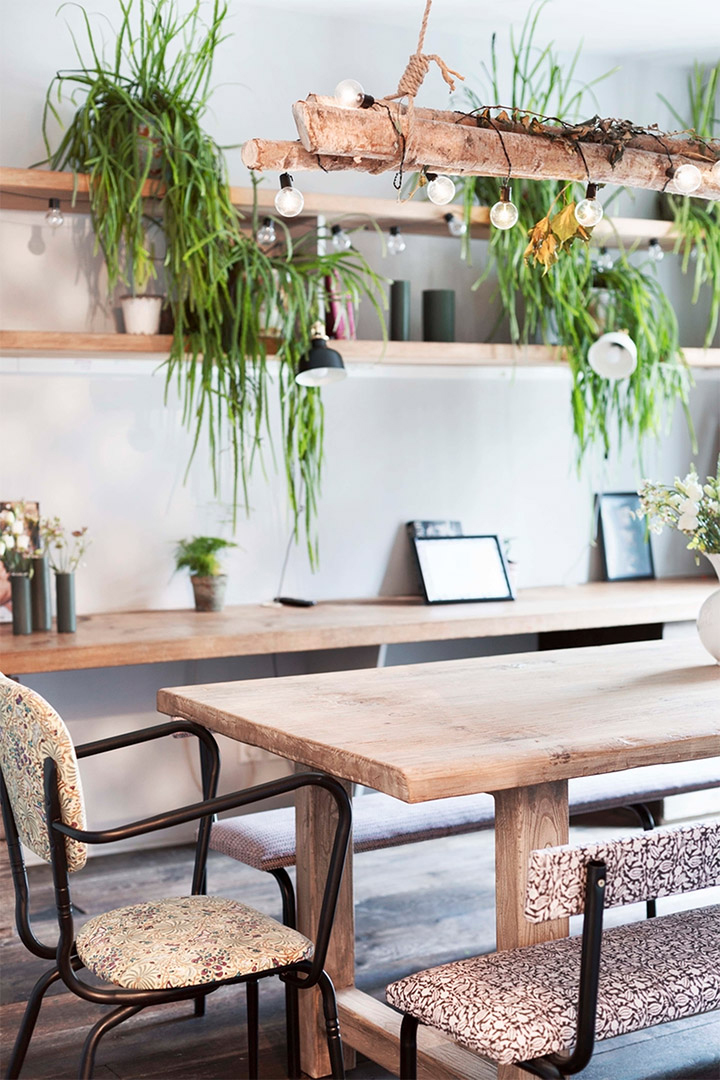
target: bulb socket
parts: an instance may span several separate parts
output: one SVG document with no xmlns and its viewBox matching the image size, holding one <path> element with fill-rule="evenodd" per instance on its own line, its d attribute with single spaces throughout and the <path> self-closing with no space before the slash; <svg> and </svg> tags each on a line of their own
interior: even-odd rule
<svg viewBox="0 0 720 1080">
<path fill-rule="evenodd" d="M 273 223 L 271 218 L 269 217 L 264 217 L 262 221 L 263 228 L 264 227 L 268 227 L 272 225 Z"/>
<path fill-rule="evenodd" d="M 586 199 L 591 200 L 596 199 L 597 195 L 597 185 L 593 183 L 588 183 L 586 190 Z"/>
<path fill-rule="evenodd" d="M 60 202 L 59 198 L 53 197 L 48 200 L 48 206 L 50 210 L 60 210 Z"/>
<path fill-rule="evenodd" d="M 509 184 L 505 184 L 501 186 L 499 201 L 505 203 L 511 202 L 511 188 Z"/>
<path fill-rule="evenodd" d="M 285 172 L 280 175 L 279 181 L 280 187 L 282 189 L 293 188 L 293 177 L 287 172 Z"/>
<path fill-rule="evenodd" d="M 367 109 L 373 106 L 375 102 L 375 98 L 371 95 L 365 93 L 360 104 L 360 108 Z"/>
<path fill-rule="evenodd" d="M 398 226 L 391 226 L 389 229 L 389 234 L 392 236 L 397 236 L 400 234 L 400 230 Z"/>
<path fill-rule="evenodd" d="M 336 224 L 331 227 L 331 234 L 334 236 L 339 235 L 343 230 L 341 225 Z"/>
</svg>

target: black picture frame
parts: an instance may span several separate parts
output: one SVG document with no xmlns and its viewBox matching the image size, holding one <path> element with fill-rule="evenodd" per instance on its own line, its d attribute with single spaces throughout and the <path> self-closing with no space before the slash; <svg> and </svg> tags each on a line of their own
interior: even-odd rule
<svg viewBox="0 0 720 1080">
<path fill-rule="evenodd" d="M 655 574 L 650 537 L 647 532 L 645 519 L 637 514 L 640 508 L 640 499 L 636 492 L 610 492 L 597 496 L 599 529 L 604 572 L 606 581 L 650 580 L 655 578 Z"/>
<path fill-rule="evenodd" d="M 500 539 L 496 534 L 480 534 L 465 536 L 436 536 L 414 537 L 412 543 L 425 602 L 429 604 L 466 603 L 515 600 Z M 460 551 L 459 545 L 478 540 L 490 542 L 484 546 L 493 565 L 494 579 L 502 582 L 502 589 L 489 589 L 484 593 L 479 589 L 472 589 L 474 595 L 464 595 L 440 596 L 436 594 L 433 583 L 429 576 L 425 552 L 430 550 L 425 545 L 446 545 L 448 560 L 453 558 L 453 545 L 457 556 Z"/>
</svg>

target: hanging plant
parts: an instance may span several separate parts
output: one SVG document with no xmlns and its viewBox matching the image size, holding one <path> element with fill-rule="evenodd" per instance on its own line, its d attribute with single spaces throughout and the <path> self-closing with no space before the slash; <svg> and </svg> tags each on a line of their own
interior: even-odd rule
<svg viewBox="0 0 720 1080">
<path fill-rule="evenodd" d="M 491 229 L 487 265 L 473 288 L 494 277 L 501 310 L 492 334 L 507 320 L 513 343 L 561 343 L 572 373 L 572 410 L 578 467 L 595 444 L 608 454 L 616 432 L 618 443 L 633 435 L 640 450 L 644 438 L 659 435 L 679 400 L 689 421 L 687 405 L 691 379 L 679 349 L 676 317 L 648 263 L 638 268 L 620 251 L 611 271 L 598 279 L 586 242 L 590 233 L 575 217 L 574 185 L 548 181 L 513 181 L 513 201 L 518 210 L 518 223 L 513 229 Z M 532 116 L 552 117 L 567 130 L 585 131 L 594 121 L 575 125 L 578 117 L 596 105 L 591 87 L 614 72 L 610 71 L 590 83 L 577 85 L 575 75 L 580 46 L 569 65 L 561 65 L 551 43 L 542 49 L 533 43 L 544 2 L 532 6 L 517 40 L 511 29 L 512 73 L 510 99 L 505 108 L 506 118 L 532 127 Z M 591 369 L 587 358 L 589 348 L 605 330 L 627 330 L 638 348 L 638 367 L 630 378 L 621 382 L 604 380 Z M 498 200 L 498 183 L 491 178 L 475 177 L 462 180 L 466 221 L 475 202 L 491 206 Z M 499 105 L 503 100 L 495 36 L 492 36 L 490 66 L 482 64 L 490 98 Z M 473 114 L 494 117 L 494 113 L 469 90 L 463 92 Z M 621 124 L 614 136 L 617 154 L 622 153 L 623 133 Z M 605 294 L 602 314 L 598 309 L 598 291 Z M 464 254 L 469 256 L 469 229 Z"/>
<path fill-rule="evenodd" d="M 257 217 L 248 236 L 232 203 L 223 151 L 201 127 L 211 93 L 210 83 L 215 52 L 222 41 L 227 3 L 212 0 L 207 21 L 200 0 L 182 14 L 178 0 L 118 0 L 119 26 L 108 56 L 98 45 L 89 16 L 81 6 L 88 59 L 76 41 L 79 69 L 57 73 L 48 90 L 43 125 L 49 166 L 88 174 L 92 223 L 107 266 L 109 291 L 120 282 L 141 291 L 157 273 L 149 233 L 162 234 L 165 250 L 161 268 L 175 327 L 167 368 L 168 387 L 175 386 L 183 404 L 183 420 L 193 437 L 191 461 L 204 432 L 209 440 L 215 494 L 224 492 L 222 468 L 229 459 L 233 517 L 241 501 L 248 508 L 248 482 L 266 447 L 272 451 L 270 393 L 279 394 L 282 456 L 296 534 L 302 514 L 312 562 L 318 556 L 314 528 L 321 473 L 324 415 L 319 391 L 294 383 L 298 360 L 309 345 L 309 329 L 317 317 L 323 278 L 332 273 L 340 296 L 355 303 L 366 295 L 379 315 L 384 337 L 380 278 L 356 250 L 318 256 L 316 229 L 294 244 L 284 228 L 285 242 L 268 254 L 256 243 Z M 61 123 L 56 101 L 81 101 L 55 150 L 51 150 L 53 120 Z M 277 312 L 277 377 L 270 373 L 266 312 Z M 145 183 L 151 183 L 154 199 L 143 198 Z"/>
<path fill-rule="evenodd" d="M 706 348 L 711 345 L 717 331 L 720 312 L 720 202 L 664 194 L 661 198 L 665 207 L 671 213 L 678 236 L 674 251 L 682 255 L 682 269 L 684 274 L 694 269 L 692 303 L 696 304 L 702 295 L 709 295 L 709 310 L 704 342 Z M 658 95 L 668 107 L 679 124 L 692 130 L 701 141 L 713 138 L 720 127 L 720 62 L 710 68 L 696 62 L 688 80 L 689 124 L 662 94 Z"/>
</svg>

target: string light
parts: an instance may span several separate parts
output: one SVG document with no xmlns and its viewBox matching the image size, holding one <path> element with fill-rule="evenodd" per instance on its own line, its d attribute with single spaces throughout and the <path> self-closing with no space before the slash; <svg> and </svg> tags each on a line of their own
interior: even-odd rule
<svg viewBox="0 0 720 1080">
<path fill-rule="evenodd" d="M 280 188 L 275 197 L 274 201 L 277 212 L 284 217 L 295 217 L 300 214 L 304 206 L 304 198 L 301 192 L 297 189 L 293 187 L 293 181 L 291 175 L 286 172 L 280 175 Z"/>
<path fill-rule="evenodd" d="M 49 208 L 45 215 L 45 222 L 52 228 L 58 228 L 64 224 L 64 216 L 60 209 L 60 200 L 57 198 L 49 198 Z"/>
<path fill-rule="evenodd" d="M 702 181 L 702 177 L 699 169 L 694 164 L 686 163 L 679 166 L 673 174 L 672 181 L 676 191 L 684 195 L 689 195 L 700 187 Z"/>
<path fill-rule="evenodd" d="M 428 181 L 427 192 L 429 200 L 436 205 L 445 205 L 451 202 L 455 195 L 455 185 L 450 177 L 430 172 L 425 171 L 425 175 Z"/>
<path fill-rule="evenodd" d="M 661 262 L 664 257 L 664 251 L 657 237 L 649 240 L 648 249 L 648 254 L 651 260 L 657 263 Z"/>
<path fill-rule="evenodd" d="M 586 197 L 577 204 L 575 208 L 575 217 L 579 224 L 585 228 L 593 228 L 601 221 L 604 215 L 603 207 L 597 199 L 597 186 L 592 183 L 588 183 L 586 191 Z"/>
<path fill-rule="evenodd" d="M 339 82 L 335 89 L 335 100 L 339 106 L 347 108 L 369 108 L 374 104 L 375 100 L 371 95 L 366 94 L 363 87 L 357 80 L 351 79 L 344 79 Z"/>
<path fill-rule="evenodd" d="M 352 241 L 350 235 L 339 225 L 337 224 L 332 226 L 331 232 L 333 248 L 340 252 L 349 250 L 352 246 Z"/>
<path fill-rule="evenodd" d="M 406 243 L 402 235 L 398 226 L 391 226 L 389 230 L 389 235 L 387 243 L 387 249 L 389 254 L 394 255 L 398 255 L 405 251 L 406 247 Z"/>
<path fill-rule="evenodd" d="M 256 234 L 257 243 L 263 246 L 272 246 L 277 240 L 274 224 L 271 218 L 265 217 L 261 225 Z"/>
<path fill-rule="evenodd" d="M 490 211 L 490 219 L 492 224 L 497 228 L 501 230 L 507 230 L 513 227 L 518 221 L 519 213 L 517 206 L 511 200 L 511 190 L 509 184 L 504 184 L 501 188 L 499 201 L 494 204 Z"/>
<path fill-rule="evenodd" d="M 444 220 L 446 221 L 450 235 L 454 237 L 460 238 L 466 234 L 467 230 L 467 225 L 464 220 L 451 213 L 444 214 Z"/>
</svg>

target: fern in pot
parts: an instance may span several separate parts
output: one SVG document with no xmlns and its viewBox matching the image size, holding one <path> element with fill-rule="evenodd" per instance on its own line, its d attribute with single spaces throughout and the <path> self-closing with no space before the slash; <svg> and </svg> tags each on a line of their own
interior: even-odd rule
<svg viewBox="0 0 720 1080">
<path fill-rule="evenodd" d="M 193 588 L 196 610 L 202 612 L 221 611 L 223 607 L 227 581 L 227 576 L 223 573 L 219 553 L 238 546 L 234 543 L 221 538 L 200 536 L 179 541 L 176 550 L 176 570 L 187 569 L 190 573 Z"/>
</svg>

